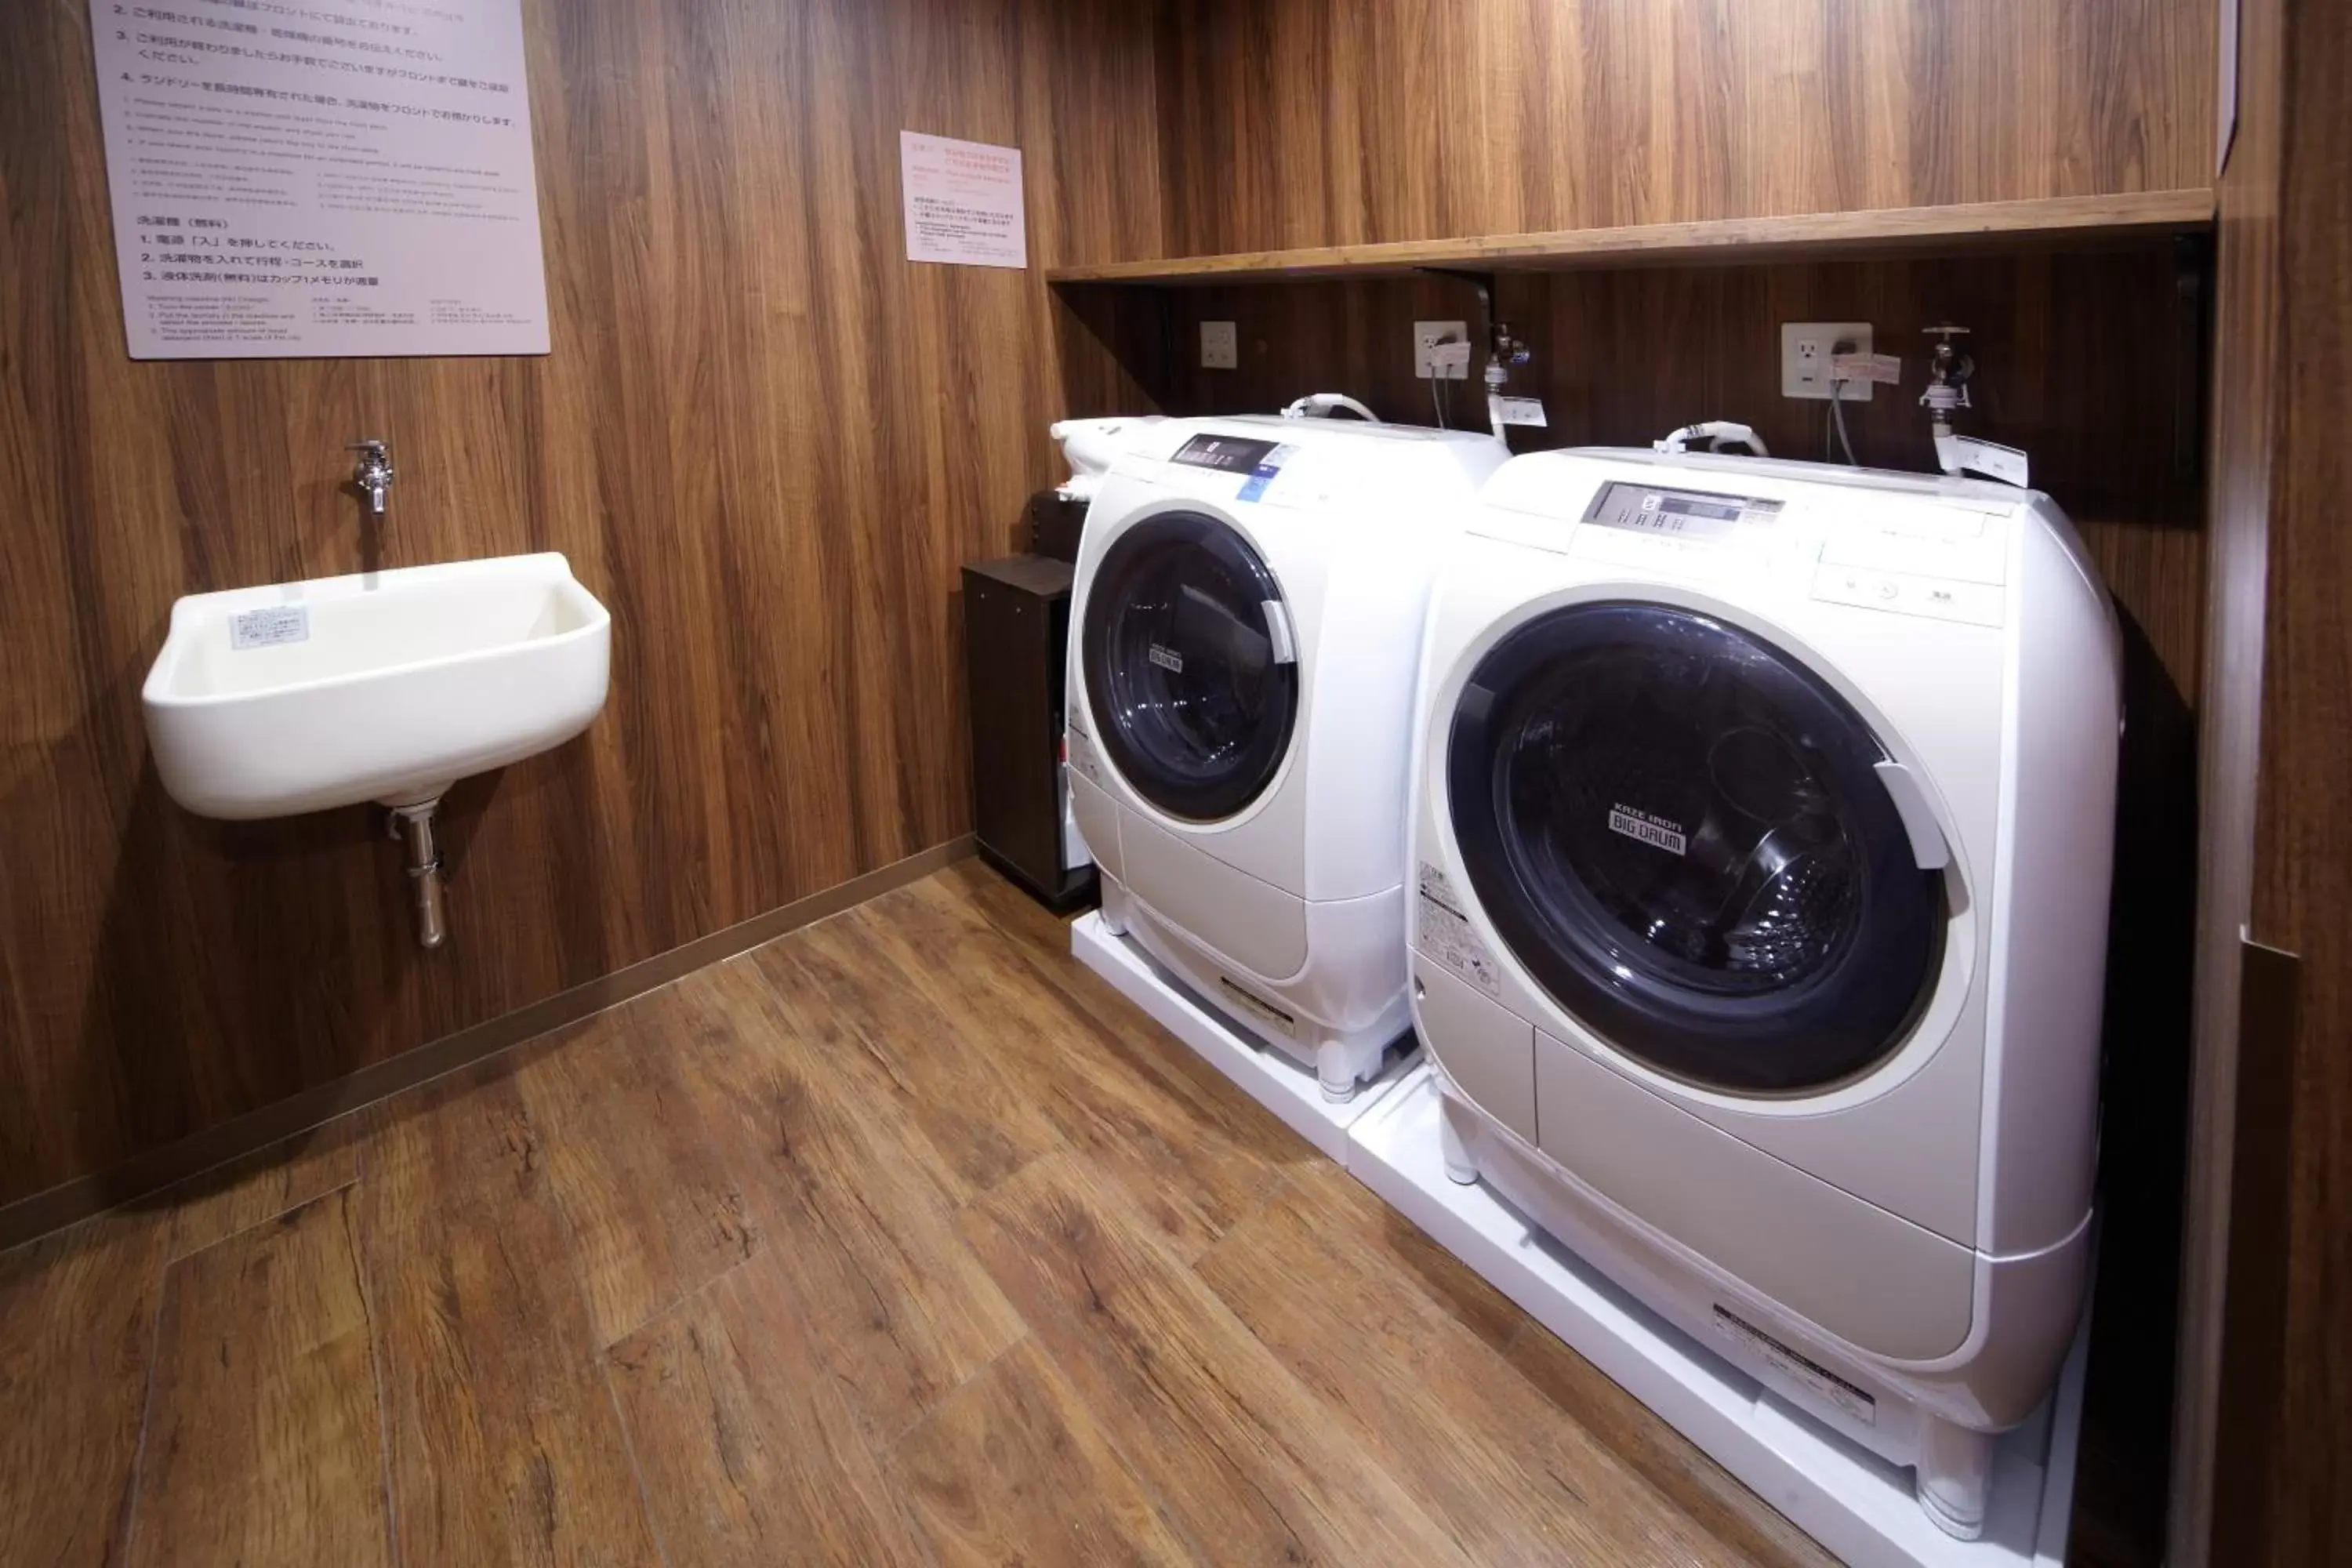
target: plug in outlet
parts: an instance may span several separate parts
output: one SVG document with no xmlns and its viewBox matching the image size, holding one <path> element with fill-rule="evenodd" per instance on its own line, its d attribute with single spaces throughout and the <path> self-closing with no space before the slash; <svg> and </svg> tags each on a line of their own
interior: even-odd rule
<svg viewBox="0 0 2352 1568">
<path fill-rule="evenodd" d="M 1413 323 L 1415 375 L 1422 379 L 1463 380 L 1468 378 L 1470 352 L 1465 321 L 1423 321 Z"/>
<path fill-rule="evenodd" d="M 1201 324 L 1201 364 L 1203 368 L 1235 369 L 1238 363 L 1236 323 L 1229 321 L 1203 321 Z"/>
<path fill-rule="evenodd" d="M 1870 323 L 1836 322 L 1781 323 L 1782 393 L 1788 398 L 1828 400 L 1832 395 L 1831 369 L 1833 353 L 1843 347 L 1844 352 L 1866 355 L 1873 351 L 1873 329 Z M 1872 383 L 1849 381 L 1840 395 L 1847 403 L 1871 402 Z"/>
</svg>

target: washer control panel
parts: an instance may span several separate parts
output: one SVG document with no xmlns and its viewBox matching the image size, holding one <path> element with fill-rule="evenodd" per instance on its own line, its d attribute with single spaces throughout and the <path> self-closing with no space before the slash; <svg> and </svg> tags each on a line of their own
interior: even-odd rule
<svg viewBox="0 0 2352 1568">
<path fill-rule="evenodd" d="M 2005 590 L 2003 586 L 1825 563 L 1815 573 L 1811 595 L 1815 600 L 1988 626 L 2000 626 L 2004 617 Z"/>
<path fill-rule="evenodd" d="M 1811 595 L 1816 600 L 1986 626 L 2000 626 L 2005 619 L 2008 547 L 2011 532 L 2005 518 L 1955 507 L 1913 507 L 1866 508 L 1841 520 L 1825 532 Z"/>
<path fill-rule="evenodd" d="M 2030 520 L 2018 503 L 1982 486 L 1907 475 L 1871 474 L 1766 460 L 1670 464 L 1639 454 L 1571 452 L 1525 457 L 1507 464 L 1489 483 L 1472 531 L 1500 541 L 1693 581 L 1737 579 L 1818 602 L 1959 624 L 1998 628 L 2007 622 L 2010 554 Z"/>
</svg>

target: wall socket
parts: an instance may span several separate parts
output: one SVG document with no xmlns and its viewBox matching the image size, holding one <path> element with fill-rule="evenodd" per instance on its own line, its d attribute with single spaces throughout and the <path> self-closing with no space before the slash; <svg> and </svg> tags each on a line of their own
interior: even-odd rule
<svg viewBox="0 0 2352 1568">
<path fill-rule="evenodd" d="M 1783 323 L 1781 329 L 1782 395 L 1789 398 L 1828 400 L 1832 395 L 1831 367 L 1834 345 L 1851 343 L 1850 353 L 1867 354 L 1873 351 L 1873 329 L 1870 323 L 1839 322 Z M 1848 381 L 1840 395 L 1843 403 L 1871 402 L 1872 383 Z"/>
<path fill-rule="evenodd" d="M 1460 380 L 1468 379 L 1469 346 L 1465 321 L 1423 321 L 1413 323 L 1415 370 L 1417 378 Z M 1459 349 L 1441 355 L 1438 351 L 1441 344 Z"/>
<path fill-rule="evenodd" d="M 1201 324 L 1201 366 L 1213 369 L 1236 369 L 1238 364 L 1236 323 L 1230 321 L 1203 321 Z"/>
</svg>

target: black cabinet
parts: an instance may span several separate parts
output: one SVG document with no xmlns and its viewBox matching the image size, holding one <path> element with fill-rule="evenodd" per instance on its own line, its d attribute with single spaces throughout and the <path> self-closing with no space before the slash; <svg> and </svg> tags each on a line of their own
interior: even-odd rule
<svg viewBox="0 0 2352 1568">
<path fill-rule="evenodd" d="M 1034 494 L 1024 513 L 1030 550 L 1036 554 L 1072 563 L 1076 559 L 1088 503 L 1083 500 L 1064 497 L 1055 490 L 1044 490 Z"/>
<path fill-rule="evenodd" d="M 982 855 L 1052 908 L 1066 909 L 1092 898 L 1096 884 L 1092 866 L 1065 867 L 1065 785 L 1061 773 L 1066 655 L 1073 570 L 1068 561 L 1029 554 L 966 565 L 962 571 L 975 832 Z"/>
</svg>

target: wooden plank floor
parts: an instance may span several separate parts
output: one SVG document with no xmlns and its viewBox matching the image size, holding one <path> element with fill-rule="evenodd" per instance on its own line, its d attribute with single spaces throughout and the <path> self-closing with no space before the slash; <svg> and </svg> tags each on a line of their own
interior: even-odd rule
<svg viewBox="0 0 2352 1568">
<path fill-rule="evenodd" d="M 146 1204 L 0 1258 L 0 1564 L 925 1563 L 1819 1563 L 1828 1559 L 1787 1522 L 1069 960 L 1065 929 L 973 861 Z"/>
</svg>

